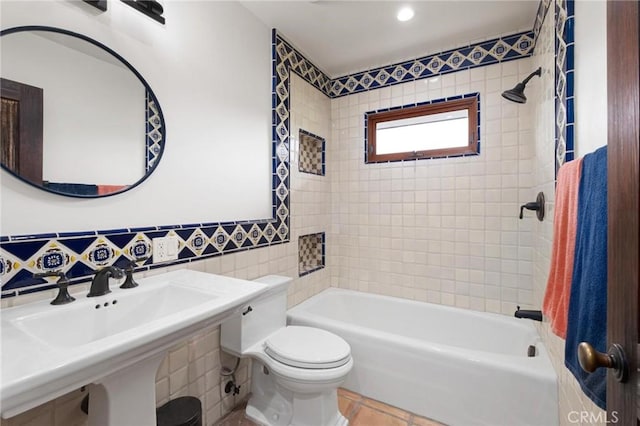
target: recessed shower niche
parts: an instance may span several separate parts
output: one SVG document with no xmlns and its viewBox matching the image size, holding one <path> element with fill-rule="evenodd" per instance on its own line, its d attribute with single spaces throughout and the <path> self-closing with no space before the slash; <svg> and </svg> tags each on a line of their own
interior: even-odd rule
<svg viewBox="0 0 640 426">
<path fill-rule="evenodd" d="M 301 172 L 324 176 L 325 174 L 325 139 L 302 129 L 299 130 L 299 171 Z"/>
<path fill-rule="evenodd" d="M 325 232 L 301 236 L 299 237 L 298 242 L 299 272 L 300 277 L 311 273 L 325 267 Z"/>
</svg>

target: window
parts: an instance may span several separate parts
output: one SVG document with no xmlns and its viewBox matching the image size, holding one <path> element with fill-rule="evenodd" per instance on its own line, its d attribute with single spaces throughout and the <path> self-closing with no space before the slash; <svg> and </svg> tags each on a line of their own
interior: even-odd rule
<svg viewBox="0 0 640 426">
<path fill-rule="evenodd" d="M 469 155 L 477 155 L 479 151 L 479 93 L 434 101 L 373 112 L 365 114 L 366 130 L 366 144 L 365 163 L 371 163 Z"/>
</svg>

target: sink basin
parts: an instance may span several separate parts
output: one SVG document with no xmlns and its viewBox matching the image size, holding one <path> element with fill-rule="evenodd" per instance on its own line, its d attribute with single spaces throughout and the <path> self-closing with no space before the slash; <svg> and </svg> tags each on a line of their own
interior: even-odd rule
<svg viewBox="0 0 640 426">
<path fill-rule="evenodd" d="M 0 318 L 1 336 L 1 356 L 0 405 L 3 418 L 11 417 L 82 386 L 92 384 L 89 425 L 155 424 L 155 376 L 157 368 L 169 348 L 205 327 L 218 324 L 241 310 L 249 302 L 268 290 L 264 284 L 189 270 L 180 270 L 138 280 L 139 286 L 132 289 L 119 289 L 115 280 L 110 281 L 112 292 L 104 296 L 87 298 L 85 294 L 74 294 L 77 300 L 67 305 L 53 306 L 47 300 L 4 309 Z"/>
<path fill-rule="evenodd" d="M 152 288 L 143 288 L 137 291 L 106 295 L 95 301 L 89 300 L 80 304 L 73 303 L 65 307 L 17 317 L 9 322 L 25 333 L 47 344 L 58 347 L 71 347 L 83 345 L 126 331 L 134 327 L 141 327 L 151 322 L 198 307 L 219 297 L 218 295 L 164 282 Z"/>
</svg>

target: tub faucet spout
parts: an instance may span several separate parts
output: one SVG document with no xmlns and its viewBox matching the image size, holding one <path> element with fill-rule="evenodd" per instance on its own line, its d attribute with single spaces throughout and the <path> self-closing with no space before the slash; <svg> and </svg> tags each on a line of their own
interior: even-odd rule
<svg viewBox="0 0 640 426">
<path fill-rule="evenodd" d="M 514 316 L 517 318 L 525 318 L 534 320 L 538 321 L 542 321 L 543 317 L 542 316 L 542 312 L 538 310 L 524 310 L 520 309 L 520 306 L 517 306 L 517 310 L 515 311 Z"/>
<path fill-rule="evenodd" d="M 92 281 L 91 287 L 87 297 L 95 297 L 104 295 L 110 293 L 111 291 L 109 288 L 109 278 L 112 277 L 117 279 L 122 278 L 124 274 L 123 270 L 119 268 L 114 266 L 110 266 L 97 271 Z"/>
</svg>

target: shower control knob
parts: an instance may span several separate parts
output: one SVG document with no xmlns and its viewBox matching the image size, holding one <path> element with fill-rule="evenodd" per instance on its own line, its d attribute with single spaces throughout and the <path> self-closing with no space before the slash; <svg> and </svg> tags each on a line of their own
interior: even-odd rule
<svg viewBox="0 0 640 426">
<path fill-rule="evenodd" d="M 583 370 L 589 373 L 593 373 L 596 369 L 603 367 L 613 369 L 616 380 L 622 383 L 626 382 L 628 378 L 628 366 L 623 348 L 618 344 L 613 344 L 607 353 L 603 353 L 598 351 L 590 344 L 586 342 L 581 342 L 578 346 L 578 360 Z"/>
<path fill-rule="evenodd" d="M 523 220 L 523 213 L 524 209 L 536 211 L 536 215 L 539 221 L 543 221 L 545 213 L 545 198 L 543 193 L 539 191 L 535 202 L 529 202 L 525 204 L 520 207 L 520 211 L 519 218 Z"/>
</svg>

